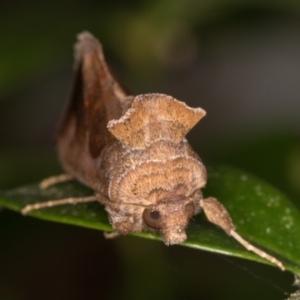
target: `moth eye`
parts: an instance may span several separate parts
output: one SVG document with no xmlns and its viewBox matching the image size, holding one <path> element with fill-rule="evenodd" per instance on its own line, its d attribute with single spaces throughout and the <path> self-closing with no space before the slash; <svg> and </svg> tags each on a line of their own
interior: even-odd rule
<svg viewBox="0 0 300 300">
<path fill-rule="evenodd" d="M 195 212 L 195 207 L 193 203 L 191 202 L 185 205 L 185 209 L 188 215 L 188 219 L 191 219 L 193 216 Z"/>
<path fill-rule="evenodd" d="M 161 227 L 161 223 L 160 216 L 161 218 L 160 212 L 156 210 L 152 210 L 151 208 L 146 208 L 143 213 L 143 219 L 144 221 L 147 225 L 148 226 L 154 229 L 160 229 Z"/>
</svg>

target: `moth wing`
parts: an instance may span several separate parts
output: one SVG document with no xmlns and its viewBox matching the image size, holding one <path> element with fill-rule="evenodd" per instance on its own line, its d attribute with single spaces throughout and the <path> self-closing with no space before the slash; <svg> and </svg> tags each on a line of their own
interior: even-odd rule
<svg viewBox="0 0 300 300">
<path fill-rule="evenodd" d="M 63 150 L 58 151 L 66 151 L 70 154 L 72 150 L 67 148 L 73 147 L 77 148 L 81 147 L 85 147 L 93 158 L 98 158 L 105 146 L 111 142 L 114 138 L 111 133 L 107 130 L 107 125 L 110 120 L 120 118 L 131 104 L 131 97 L 127 97 L 129 93 L 116 79 L 111 73 L 107 64 L 106 64 L 101 44 L 93 35 L 88 32 L 84 32 L 78 35 L 78 41 L 75 46 L 75 60 L 73 85 L 69 104 L 58 129 L 56 139 L 58 149 L 60 143 L 64 144 Z"/>
</svg>

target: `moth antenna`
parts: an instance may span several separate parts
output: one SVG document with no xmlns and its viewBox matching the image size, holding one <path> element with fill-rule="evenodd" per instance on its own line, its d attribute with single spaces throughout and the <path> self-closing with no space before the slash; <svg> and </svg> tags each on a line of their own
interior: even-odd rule
<svg viewBox="0 0 300 300">
<path fill-rule="evenodd" d="M 75 198 L 68 198 L 57 200 L 52 200 L 40 203 L 37 203 L 26 205 L 21 211 L 22 214 L 25 215 L 29 212 L 35 210 L 44 209 L 42 208 L 47 208 L 64 205 L 92 202 L 98 201 L 98 199 L 93 195 L 94 196 Z"/>
</svg>

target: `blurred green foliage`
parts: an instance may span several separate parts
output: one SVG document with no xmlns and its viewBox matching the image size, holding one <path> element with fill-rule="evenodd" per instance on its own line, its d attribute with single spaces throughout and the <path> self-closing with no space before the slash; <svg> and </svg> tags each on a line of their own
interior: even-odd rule
<svg viewBox="0 0 300 300">
<path fill-rule="evenodd" d="M 283 2 L 279 1 L 223 1 L 219 0 L 211 1 L 190 1 L 181 0 L 171 1 L 147 0 L 142 2 L 134 0 L 107 2 L 90 0 L 85 2 L 74 0 L 43 2 L 32 0 L 25 3 L 18 1 L 6 2 L 1 9 L 0 32 L 2 43 L 0 50 L 0 64 L 1 68 L 0 85 L 0 93 L 6 95 L 18 87 L 23 87 L 48 70 L 70 58 L 70 45 L 74 43 L 74 36 L 81 31 L 88 29 L 101 39 L 106 48 L 115 52 L 123 62 L 129 70 L 133 69 L 140 73 L 145 73 L 149 76 L 162 70 L 161 62 L 157 59 L 157 55 L 167 56 L 174 40 L 181 38 L 182 32 L 191 32 L 200 31 L 229 17 L 238 15 L 242 17 L 239 21 L 249 20 L 249 16 L 255 18 L 258 11 L 293 14 L 299 12 L 300 6 L 298 1 Z"/>
</svg>

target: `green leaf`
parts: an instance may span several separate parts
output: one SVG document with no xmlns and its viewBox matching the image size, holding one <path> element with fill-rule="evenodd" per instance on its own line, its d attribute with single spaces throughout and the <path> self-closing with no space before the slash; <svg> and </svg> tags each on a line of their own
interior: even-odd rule
<svg viewBox="0 0 300 300">
<path fill-rule="evenodd" d="M 217 197 L 228 210 L 236 227 L 238 233 L 248 240 L 283 262 L 286 268 L 296 274 L 300 275 L 300 241 L 299 237 L 300 227 L 300 213 L 284 195 L 271 186 L 249 174 L 231 167 L 223 166 L 216 168 L 209 168 L 209 180 L 203 195 Z M 245 249 L 221 230 L 206 220 L 201 213 L 189 225 L 187 230 L 188 240 L 183 244 L 186 246 L 262 262 L 269 264 L 268 262 Z M 50 187 L 45 190 L 40 190 L 38 185 L 25 186 L 13 190 L 0 192 L 0 205 L 19 212 L 26 204 L 70 197 L 79 197 L 91 195 L 92 191 L 76 182 L 69 182 Z M 30 212 L 29 215 L 42 219 L 106 231 L 110 231 L 111 227 L 108 221 L 107 214 L 102 206 L 96 203 L 59 206 Z M 136 235 L 152 239 L 161 239 L 156 235 L 142 232 Z"/>
</svg>

